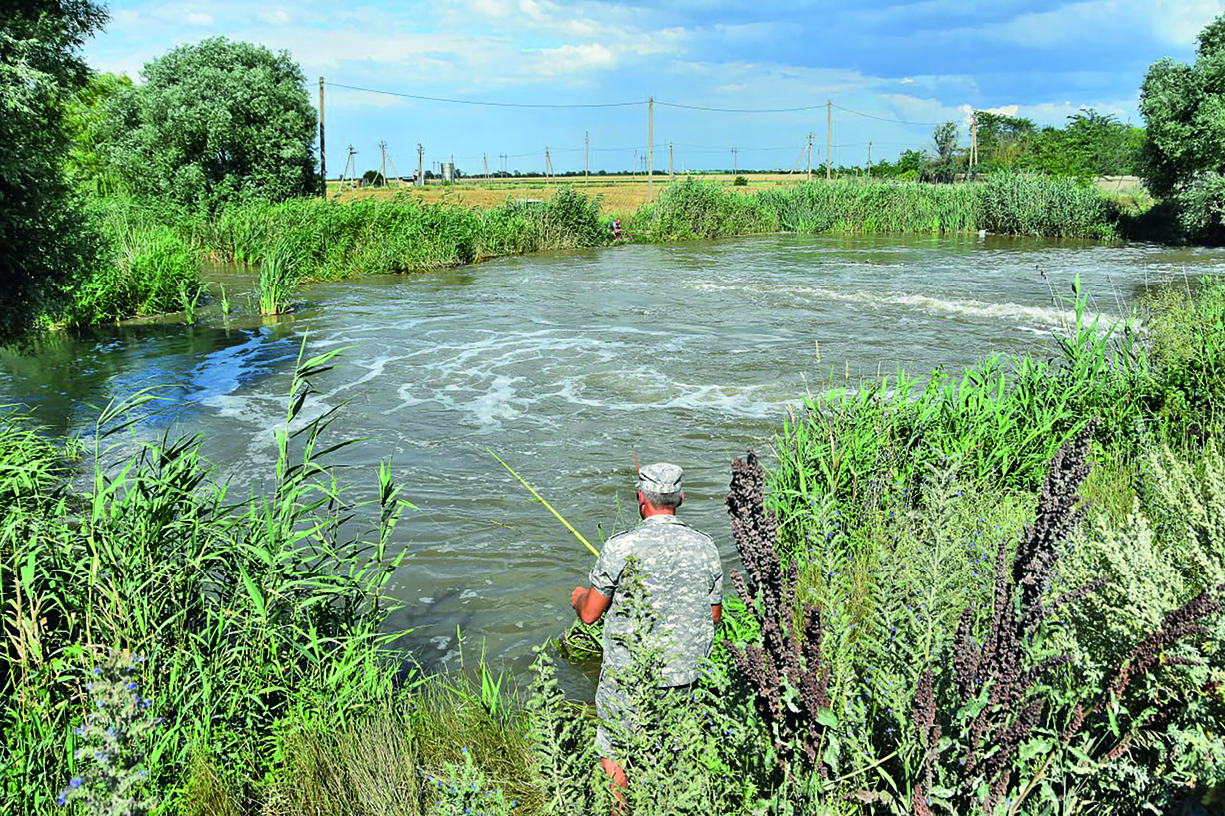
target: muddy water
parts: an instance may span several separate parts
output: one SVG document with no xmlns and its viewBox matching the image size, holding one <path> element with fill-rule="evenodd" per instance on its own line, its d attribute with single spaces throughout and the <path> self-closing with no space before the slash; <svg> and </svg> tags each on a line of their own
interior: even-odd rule
<svg viewBox="0 0 1225 816">
<path fill-rule="evenodd" d="M 1110 315 L 1125 313 L 1144 286 L 1163 279 L 1193 278 L 1225 262 L 1218 252 L 1048 243 L 1016 239 L 916 239 L 779 236 L 670 246 L 635 246 L 510 258 L 449 272 L 313 286 L 300 293 L 293 317 L 260 322 L 241 293 L 249 278 L 212 269 L 212 283 L 224 282 L 237 307 L 227 326 L 215 305 L 191 328 L 172 321 L 128 326 L 44 342 L 33 354 L 0 351 L 0 402 L 29 404 L 43 423 L 60 432 L 88 432 L 99 404 L 149 385 L 163 385 L 174 401 L 144 432 L 200 432 L 206 454 L 239 489 L 254 488 L 273 462 L 272 430 L 281 420 L 292 365 L 303 336 L 309 353 L 345 347 L 337 368 L 316 382 L 315 413 L 345 402 L 338 432 L 366 440 L 341 452 L 347 482 L 368 496 L 378 460 L 392 457 L 396 475 L 417 507 L 396 530 L 396 546 L 410 549 L 392 592 L 406 603 L 393 623 L 416 628 L 408 644 L 426 665 L 456 662 L 456 626 L 468 633 L 468 645 L 521 667 L 532 645 L 562 630 L 571 618 L 567 595 L 589 569 L 591 557 L 487 455 L 486 446 L 496 448 L 593 540 L 619 526 L 619 505 L 633 509 L 631 447 L 643 461 L 670 460 L 686 468 L 686 519 L 713 534 L 730 562 L 731 545 L 721 504 L 731 456 L 768 445 L 787 407 L 805 393 L 901 366 L 913 372 L 964 365 L 992 352 L 1051 351 L 1050 336 L 1070 317 L 1051 295 L 1067 295 L 1078 273 L 1098 310 Z"/>
</svg>

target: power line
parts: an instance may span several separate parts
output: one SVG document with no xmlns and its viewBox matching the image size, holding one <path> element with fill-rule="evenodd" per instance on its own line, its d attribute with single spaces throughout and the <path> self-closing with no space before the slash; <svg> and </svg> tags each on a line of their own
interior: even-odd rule
<svg viewBox="0 0 1225 816">
<path fill-rule="evenodd" d="M 918 122 L 882 117 L 850 109 L 837 105 L 832 106 L 838 110 L 862 117 L 884 122 L 899 124 L 925 126 L 936 126 L 942 123 L 930 122 Z"/>
<path fill-rule="evenodd" d="M 556 109 L 579 108 L 605 108 L 638 106 L 647 104 L 646 100 L 629 102 L 601 103 L 554 104 L 546 103 L 521 103 L 499 102 L 445 98 L 411 94 L 361 87 L 327 81 L 325 84 L 333 87 L 410 99 L 445 103 L 495 107 L 518 108 L 545 108 Z"/>
<path fill-rule="evenodd" d="M 758 109 L 725 108 L 690 105 L 678 103 L 663 102 L 656 99 L 656 104 L 676 108 L 712 112 L 758 114 L 767 113 L 783 113 L 807 111 L 825 107 L 824 105 L 805 106 L 788 108 Z"/>
<path fill-rule="evenodd" d="M 404 93 L 327 81 L 323 84 L 337 88 L 409 99 L 444 103 L 494 107 L 541 109 L 576 109 L 630 107 L 648 105 L 647 100 L 597 103 L 520 103 L 448 98 Z M 786 113 L 817 110 L 827 106 L 815 105 L 781 108 L 735 108 L 693 105 L 655 100 L 656 104 L 681 109 L 711 112 L 753 114 Z M 919 122 L 879 116 L 833 104 L 836 109 L 850 114 L 888 123 L 923 126 L 937 126 L 940 122 Z"/>
</svg>

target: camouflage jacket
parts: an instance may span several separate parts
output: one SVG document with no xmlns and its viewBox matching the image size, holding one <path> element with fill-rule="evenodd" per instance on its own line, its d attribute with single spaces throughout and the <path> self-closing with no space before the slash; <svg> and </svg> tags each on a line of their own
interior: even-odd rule
<svg viewBox="0 0 1225 816">
<path fill-rule="evenodd" d="M 661 514 L 648 517 L 633 529 L 609 539 L 589 576 L 592 587 L 613 601 L 604 619 L 604 669 L 626 669 L 630 662 L 628 647 L 616 640 L 617 635 L 640 636 L 627 631 L 631 623 L 618 613 L 620 601 L 616 590 L 627 561 L 632 556 L 638 560 L 651 606 L 657 617 L 651 636 L 653 645 L 663 649 L 665 662 L 660 687 L 688 684 L 696 681 L 698 664 L 709 655 L 714 636 L 711 606 L 722 603 L 723 577 L 718 551 L 710 537 L 686 525 L 674 516 Z"/>
</svg>

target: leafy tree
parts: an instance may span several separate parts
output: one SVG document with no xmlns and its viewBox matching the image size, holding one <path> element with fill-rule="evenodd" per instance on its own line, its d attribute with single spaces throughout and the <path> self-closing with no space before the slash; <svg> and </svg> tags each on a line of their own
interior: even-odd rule
<svg viewBox="0 0 1225 816">
<path fill-rule="evenodd" d="M 104 8 L 88 0 L 9 0 L 0 19 L 0 246 L 4 246 L 0 264 L 0 341 L 27 328 L 60 294 L 63 284 L 92 262 L 94 251 L 91 233 L 63 175 L 62 163 L 69 144 L 63 123 L 63 107 L 70 96 L 84 85 L 90 73 L 80 54 L 84 41 L 102 26 L 107 18 Z"/>
<path fill-rule="evenodd" d="M 109 104 L 118 94 L 132 87 L 132 80 L 125 75 L 102 73 L 91 76 L 86 85 L 66 104 L 64 117 L 70 140 L 66 168 L 69 178 L 86 192 L 99 196 L 108 196 L 122 192 L 123 184 L 116 168 L 107 160 L 104 141 Z"/>
<path fill-rule="evenodd" d="M 1155 195 L 1170 198 L 1187 239 L 1219 241 L 1225 236 L 1225 201 L 1220 197 L 1225 188 L 1220 179 L 1225 173 L 1225 51 L 1225 15 L 1211 22 L 1199 35 L 1195 62 L 1192 66 L 1165 58 L 1151 65 L 1142 84 L 1139 109 L 1148 129 L 1142 160 L 1146 184 Z"/>
<path fill-rule="evenodd" d="M 1037 130 L 1035 123 L 1028 118 L 1008 116 L 987 111 L 977 111 L 977 135 L 979 163 L 984 170 L 1006 169 L 1015 166 L 1018 159 Z"/>
<path fill-rule="evenodd" d="M 216 37 L 176 48 L 143 66 L 144 83 L 121 92 L 110 109 L 111 158 L 135 194 L 169 201 L 194 210 L 212 212 L 227 202 L 255 199 L 277 201 L 318 191 L 320 183 L 313 148 L 317 119 L 305 88 L 305 76 L 286 51 L 275 54 L 265 47 Z"/>
<path fill-rule="evenodd" d="M 1158 196 L 1170 195 L 1184 188 L 1202 173 L 1225 171 L 1225 99 L 1220 95 L 1225 86 L 1225 16 L 1216 19 L 1200 33 L 1195 63 L 1188 65 L 1165 58 L 1150 67 L 1141 87 L 1139 110 L 1146 124 L 1148 136 L 1144 152 L 1144 175 L 1150 190 Z"/>
<path fill-rule="evenodd" d="M 958 129 L 954 122 L 949 121 L 936 126 L 933 133 L 933 141 L 936 153 L 935 157 L 928 163 L 925 173 L 931 180 L 941 182 L 951 182 L 956 174 Z"/>
</svg>

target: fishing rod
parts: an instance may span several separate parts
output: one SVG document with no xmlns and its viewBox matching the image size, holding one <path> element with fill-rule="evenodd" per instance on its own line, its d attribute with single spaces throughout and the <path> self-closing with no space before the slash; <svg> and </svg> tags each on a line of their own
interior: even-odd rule
<svg viewBox="0 0 1225 816">
<path fill-rule="evenodd" d="M 519 474 L 490 448 L 487 447 L 487 452 L 492 456 L 543 504 L 594 556 L 599 557 L 599 553 L 582 534 L 577 531 L 572 525 Z"/>
</svg>

